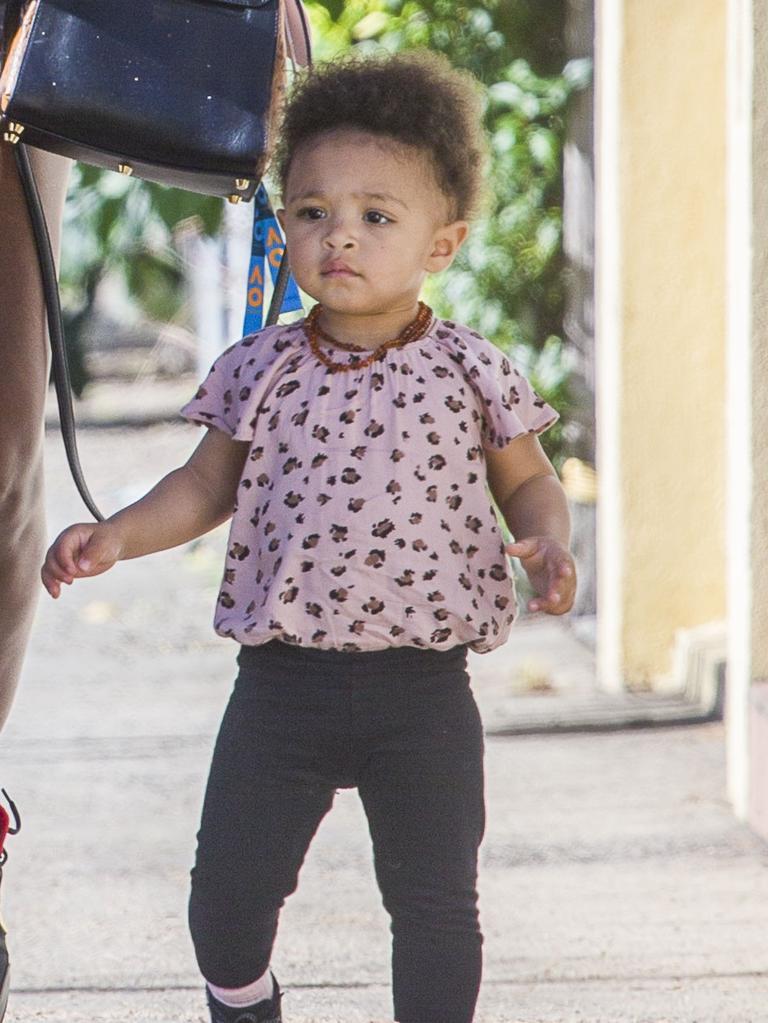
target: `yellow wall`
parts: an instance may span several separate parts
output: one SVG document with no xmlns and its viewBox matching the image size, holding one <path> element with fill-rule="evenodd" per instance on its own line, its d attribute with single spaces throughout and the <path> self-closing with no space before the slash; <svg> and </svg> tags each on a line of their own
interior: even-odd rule
<svg viewBox="0 0 768 1023">
<path fill-rule="evenodd" d="M 644 684 L 669 671 L 675 630 L 725 617 L 724 485 L 725 471 L 725 114 L 726 0 L 625 0 L 621 98 L 621 339 L 621 438 L 624 556 L 622 649 L 627 684 Z"/>
</svg>

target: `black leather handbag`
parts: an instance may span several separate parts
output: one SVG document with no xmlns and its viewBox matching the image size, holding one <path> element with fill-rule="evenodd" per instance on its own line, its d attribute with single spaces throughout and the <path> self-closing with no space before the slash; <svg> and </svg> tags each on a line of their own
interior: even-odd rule
<svg viewBox="0 0 768 1023">
<path fill-rule="evenodd" d="M 28 4 L 8 0 L 4 21 L 7 50 L 0 75 L 0 127 L 5 143 L 13 144 L 37 243 L 43 280 L 61 425 L 71 472 L 87 506 L 97 519 L 102 517 L 87 489 L 79 462 L 56 274 L 45 218 L 26 151 L 27 145 L 160 183 L 229 198 L 233 203 L 253 198 L 269 156 L 284 79 L 286 57 L 301 65 L 311 62 L 309 34 L 301 0 L 29 0 Z M 276 321 L 288 279 L 288 262 L 283 259 L 267 321 Z"/>
<path fill-rule="evenodd" d="M 275 0 L 30 0 L 9 50 L 0 81 L 1 124 L 6 141 L 25 143 L 78 160 L 193 191 L 250 200 L 260 182 L 271 146 L 276 110 L 283 86 L 288 10 L 301 9 Z"/>
</svg>

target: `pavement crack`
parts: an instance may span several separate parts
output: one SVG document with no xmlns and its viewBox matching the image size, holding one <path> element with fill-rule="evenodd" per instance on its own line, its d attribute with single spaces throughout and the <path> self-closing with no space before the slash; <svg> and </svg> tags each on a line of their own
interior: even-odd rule
<svg viewBox="0 0 768 1023">
<path fill-rule="evenodd" d="M 483 987 L 518 987 L 534 985 L 540 986 L 630 983 L 644 982 L 657 983 L 674 983 L 731 980 L 752 980 L 765 978 L 765 970 L 725 970 L 711 972 L 649 973 L 594 973 L 577 976 L 561 975 L 483 978 Z M 203 982 L 193 984 L 109 985 L 68 985 L 16 987 L 12 988 L 14 995 L 51 995 L 74 994 L 96 995 L 103 994 L 148 994 L 164 992 L 194 992 L 200 990 Z M 371 990 L 389 987 L 389 980 L 373 981 L 337 982 L 326 981 L 289 983 L 283 988 L 287 994 L 291 991 L 354 990 Z"/>
</svg>

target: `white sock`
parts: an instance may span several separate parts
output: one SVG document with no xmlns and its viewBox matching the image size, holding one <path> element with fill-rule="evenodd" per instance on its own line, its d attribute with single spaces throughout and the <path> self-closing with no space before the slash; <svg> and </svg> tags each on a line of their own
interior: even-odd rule
<svg viewBox="0 0 768 1023">
<path fill-rule="evenodd" d="M 218 987 L 212 984 L 207 985 L 214 997 L 225 1006 L 236 1008 L 246 1007 L 264 1000 L 272 999 L 274 992 L 274 984 L 271 972 L 268 968 L 265 973 L 255 981 L 244 987 L 232 989 Z"/>
</svg>

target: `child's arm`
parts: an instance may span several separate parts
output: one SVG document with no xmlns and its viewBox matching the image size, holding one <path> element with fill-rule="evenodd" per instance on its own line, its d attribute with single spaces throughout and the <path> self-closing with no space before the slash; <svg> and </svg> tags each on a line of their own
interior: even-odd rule
<svg viewBox="0 0 768 1023">
<path fill-rule="evenodd" d="M 62 582 L 69 585 L 76 578 L 95 576 L 108 570 L 119 560 L 134 558 L 176 546 L 202 535 L 229 518 L 232 514 L 238 485 L 248 451 L 248 443 L 233 440 L 223 432 L 211 427 L 186 464 L 168 474 L 140 500 L 118 512 L 102 523 L 77 523 L 63 531 L 48 551 L 41 575 L 44 586 L 53 598 L 59 597 Z"/>
<path fill-rule="evenodd" d="M 556 473 L 535 435 L 529 434 L 517 438 L 501 450 L 485 451 L 488 482 L 495 500 L 516 542 L 506 546 L 506 552 L 520 559 L 537 596 L 528 605 L 530 611 L 545 611 L 552 614 L 564 614 L 572 608 L 576 587 L 575 565 L 569 551 L 570 531 L 570 516 L 566 497 Z"/>
</svg>

